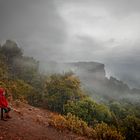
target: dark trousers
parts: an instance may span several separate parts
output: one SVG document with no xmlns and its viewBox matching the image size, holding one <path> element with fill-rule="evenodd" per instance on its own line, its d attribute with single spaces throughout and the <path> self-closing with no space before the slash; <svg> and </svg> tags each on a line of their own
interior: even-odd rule
<svg viewBox="0 0 140 140">
<path fill-rule="evenodd" d="M 3 119 L 3 108 L 1 108 L 1 119 Z"/>
</svg>

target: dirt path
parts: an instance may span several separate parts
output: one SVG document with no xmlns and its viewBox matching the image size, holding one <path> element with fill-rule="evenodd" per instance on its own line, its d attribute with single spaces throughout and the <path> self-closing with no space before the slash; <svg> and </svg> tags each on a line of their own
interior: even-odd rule
<svg viewBox="0 0 140 140">
<path fill-rule="evenodd" d="M 49 127 L 48 121 L 52 113 L 46 110 L 35 108 L 28 105 L 23 106 L 25 107 L 16 108 L 16 110 L 11 112 L 12 119 L 5 121 L 0 120 L 0 140 L 85 140 L 87 139 L 76 135 L 71 132 L 67 131 L 61 132 L 50 126 Z"/>
</svg>

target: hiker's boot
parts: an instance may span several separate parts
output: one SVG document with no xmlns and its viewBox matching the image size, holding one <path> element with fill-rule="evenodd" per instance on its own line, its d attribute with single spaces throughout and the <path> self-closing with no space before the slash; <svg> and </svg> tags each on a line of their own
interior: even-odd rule
<svg viewBox="0 0 140 140">
<path fill-rule="evenodd" d="M 6 119 L 11 119 L 12 117 L 8 115 L 6 115 Z"/>
</svg>

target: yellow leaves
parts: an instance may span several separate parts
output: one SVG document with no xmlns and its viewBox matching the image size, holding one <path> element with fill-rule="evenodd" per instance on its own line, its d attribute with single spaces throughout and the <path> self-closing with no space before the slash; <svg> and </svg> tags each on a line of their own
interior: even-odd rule
<svg viewBox="0 0 140 140">
<path fill-rule="evenodd" d="M 66 127 L 66 120 L 63 116 L 59 115 L 53 115 L 50 121 L 49 120 L 49 125 L 53 126 L 58 129 L 61 130 L 65 129 Z"/>
<path fill-rule="evenodd" d="M 77 117 L 69 113 L 66 116 L 56 115 L 53 114 L 49 122 L 49 126 L 50 125 L 62 131 L 66 129 L 67 129 L 77 134 L 84 135 L 82 136 L 87 136 L 89 138 L 100 140 L 124 140 L 124 137 L 118 132 L 117 131 L 117 130 L 111 127 L 104 123 L 98 124 L 97 125 L 94 129 L 88 126 L 86 122 L 83 121 Z"/>
<path fill-rule="evenodd" d="M 93 137 L 95 134 L 94 130 L 87 125 L 86 122 L 83 121 L 77 117 L 69 113 L 68 115 L 67 113 L 67 116 L 56 115 L 52 115 L 52 116 L 49 122 L 50 125 L 53 126 L 58 129 L 63 131 L 63 130 L 67 129 L 71 131 L 84 136 Z"/>
<path fill-rule="evenodd" d="M 68 113 L 66 117 L 67 122 L 66 123 L 67 126 L 69 130 L 70 130 L 78 134 L 84 135 L 84 129 L 85 131 L 87 127 L 88 127 L 86 123 L 86 122 L 83 121 L 74 115 L 73 115 L 69 113 Z"/>
<path fill-rule="evenodd" d="M 94 128 L 96 132 L 98 139 L 105 140 L 124 140 L 124 138 L 119 132 L 118 133 L 116 129 L 110 127 L 106 124 L 104 123 L 100 123 L 102 124 L 97 124 L 95 128 Z"/>
</svg>

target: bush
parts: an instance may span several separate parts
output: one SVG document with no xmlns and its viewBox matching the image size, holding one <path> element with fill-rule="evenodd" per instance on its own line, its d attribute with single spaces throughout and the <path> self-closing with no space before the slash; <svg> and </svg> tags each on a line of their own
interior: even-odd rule
<svg viewBox="0 0 140 140">
<path fill-rule="evenodd" d="M 92 123 L 96 121 L 99 122 L 103 121 L 109 123 L 112 121 L 112 117 L 111 113 L 107 107 L 105 105 L 99 104 L 88 98 L 84 98 L 86 99 L 83 99 L 79 101 L 72 102 L 72 101 L 68 103 L 64 106 L 65 112 L 65 114 L 70 113 L 68 112 L 72 113 L 72 114 L 77 116 L 85 121 L 89 124 L 94 124 Z"/>
<path fill-rule="evenodd" d="M 124 140 L 124 138 L 120 133 L 116 131 L 116 129 L 110 127 L 106 124 L 104 123 L 100 123 L 102 124 L 97 124 L 95 128 L 94 128 L 96 132 L 98 140 Z"/>
</svg>

